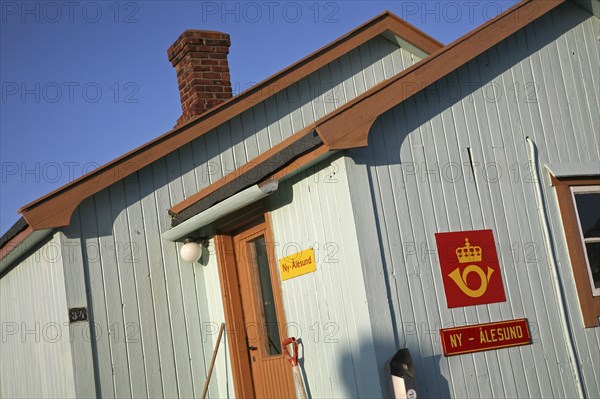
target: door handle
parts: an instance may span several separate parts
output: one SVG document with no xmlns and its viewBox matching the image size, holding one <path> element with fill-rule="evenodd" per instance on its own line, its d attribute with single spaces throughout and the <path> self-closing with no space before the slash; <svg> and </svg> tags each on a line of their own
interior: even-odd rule
<svg viewBox="0 0 600 399">
<path fill-rule="evenodd" d="M 253 351 L 257 350 L 258 348 L 255 346 L 250 346 L 249 345 L 248 350 Z"/>
</svg>

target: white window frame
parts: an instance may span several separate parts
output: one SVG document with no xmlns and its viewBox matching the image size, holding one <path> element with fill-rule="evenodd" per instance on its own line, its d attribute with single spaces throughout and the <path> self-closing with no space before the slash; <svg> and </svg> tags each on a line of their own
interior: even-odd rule
<svg viewBox="0 0 600 399">
<path fill-rule="evenodd" d="M 587 270 L 593 297 L 600 296 L 600 288 L 596 288 L 595 285 L 591 268 L 587 253 L 586 243 L 591 243 L 600 242 L 600 237 L 589 238 L 585 238 L 583 234 L 575 195 L 578 194 L 600 193 L 600 185 L 592 185 L 588 186 L 571 186 L 570 188 L 573 202 L 573 206 L 576 212 L 576 217 L 579 230 L 581 244 L 583 248 L 583 252 L 586 262 Z"/>
</svg>

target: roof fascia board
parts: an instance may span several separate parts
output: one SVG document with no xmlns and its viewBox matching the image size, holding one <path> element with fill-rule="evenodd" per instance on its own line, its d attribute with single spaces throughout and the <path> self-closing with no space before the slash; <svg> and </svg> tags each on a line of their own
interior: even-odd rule
<svg viewBox="0 0 600 399">
<path fill-rule="evenodd" d="M 4 233 L 0 239 L 0 248 L 4 247 L 4 245 L 14 238 L 17 234 L 28 227 L 29 227 L 25 219 L 21 217 Z"/>
<path fill-rule="evenodd" d="M 11 266 L 17 262 L 33 248 L 45 238 L 52 233 L 53 229 L 46 229 L 34 231 L 30 226 L 16 235 L 0 249 L 0 279 L 10 270 Z"/>
<path fill-rule="evenodd" d="M 269 176 L 293 162 L 296 158 L 305 153 L 309 152 L 322 145 L 321 138 L 312 129 L 305 129 L 290 137 L 283 142 L 272 148 L 250 162 L 227 175 L 211 185 L 174 206 L 169 212 L 172 217 L 172 227 L 176 226 L 186 220 L 250 186 L 259 183 Z"/>
<path fill-rule="evenodd" d="M 236 170 L 235 176 L 227 175 L 212 185 L 176 205 L 168 211 L 173 218 L 172 226 L 176 226 L 224 200 L 228 198 L 225 192 L 217 192 L 219 188 L 228 186 L 235 192 L 235 184 L 242 187 L 252 184 L 262 184 L 274 180 L 281 182 L 290 178 L 336 153 L 336 151 L 329 151 L 328 147 L 321 144 L 319 140 L 315 146 L 302 153 L 301 146 L 294 149 L 291 145 L 287 147 L 289 151 L 287 157 L 279 157 L 278 162 L 272 162 L 264 161 L 260 163 L 256 163 L 250 171 L 244 170 Z M 209 195 L 213 196 L 212 203 L 200 202 Z M 299 138 L 309 139 L 306 134 Z M 273 159 L 272 155 L 277 155 L 274 151 L 269 158 Z M 305 145 L 304 148 L 311 147 Z"/>
<path fill-rule="evenodd" d="M 237 115 L 256 105 L 255 98 L 266 99 L 355 48 L 388 30 L 412 43 L 418 48 L 433 52 L 442 46 L 439 42 L 388 12 L 385 12 L 277 74 L 203 114 L 186 125 L 171 131 L 54 191 L 22 207 L 19 211 L 34 230 L 67 226 L 76 207 L 85 199 L 104 189 L 208 132 Z"/>
</svg>

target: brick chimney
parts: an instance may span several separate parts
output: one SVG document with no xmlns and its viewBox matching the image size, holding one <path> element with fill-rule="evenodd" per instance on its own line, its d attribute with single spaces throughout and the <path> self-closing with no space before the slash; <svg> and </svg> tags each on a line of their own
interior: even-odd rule
<svg viewBox="0 0 600 399">
<path fill-rule="evenodd" d="M 187 30 L 180 36 L 168 50 L 169 60 L 176 69 L 182 107 L 183 112 L 175 127 L 179 127 L 194 117 L 201 114 L 232 97 L 232 91 L 227 57 L 230 45 L 230 35 L 215 31 Z"/>
</svg>

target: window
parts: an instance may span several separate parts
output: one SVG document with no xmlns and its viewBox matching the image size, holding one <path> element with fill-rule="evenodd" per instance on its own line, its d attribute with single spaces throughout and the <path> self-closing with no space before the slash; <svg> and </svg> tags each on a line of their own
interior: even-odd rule
<svg viewBox="0 0 600 399">
<path fill-rule="evenodd" d="M 265 237 L 262 235 L 248 243 L 251 255 L 249 261 L 255 281 L 259 312 L 262 326 L 264 330 L 262 334 L 264 341 L 264 347 L 268 355 L 279 355 L 282 353 L 281 348 L 281 341 L 279 331 L 273 288 L 271 278 L 271 270 L 267 254 L 267 248 L 265 242 Z"/>
<path fill-rule="evenodd" d="M 573 272 L 585 327 L 599 327 L 600 307 L 600 176 L 591 178 L 560 178 L 552 177 L 552 182 L 555 187 L 569 255 L 569 259 Z"/>
<path fill-rule="evenodd" d="M 594 296 L 600 296 L 600 186 L 576 186 L 571 188 L 573 195 L 573 201 L 577 212 L 580 234 L 580 238 L 585 249 L 584 253 L 586 260 L 586 264 L 592 290 Z"/>
</svg>

